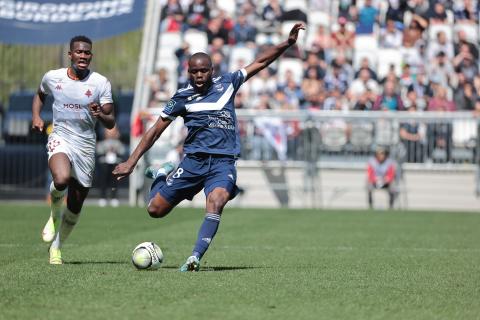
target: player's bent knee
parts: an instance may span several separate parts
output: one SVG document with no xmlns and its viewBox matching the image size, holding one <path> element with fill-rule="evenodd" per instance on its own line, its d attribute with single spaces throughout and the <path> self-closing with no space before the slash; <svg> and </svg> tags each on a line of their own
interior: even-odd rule
<svg viewBox="0 0 480 320">
<path fill-rule="evenodd" d="M 162 218 L 166 216 L 171 210 L 172 209 L 166 208 L 162 208 L 158 206 L 150 204 L 147 209 L 147 211 L 152 218 Z"/>
<path fill-rule="evenodd" d="M 69 176 L 55 176 L 54 178 L 53 176 L 53 181 L 54 185 L 57 190 L 63 190 L 67 188 L 69 183 Z"/>
</svg>

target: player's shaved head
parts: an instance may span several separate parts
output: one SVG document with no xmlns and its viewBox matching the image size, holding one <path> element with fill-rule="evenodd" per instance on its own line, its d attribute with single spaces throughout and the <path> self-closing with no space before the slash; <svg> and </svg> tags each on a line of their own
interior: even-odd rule
<svg viewBox="0 0 480 320">
<path fill-rule="evenodd" d="M 212 75 L 213 71 L 212 62 L 210 56 L 202 52 L 198 52 L 191 56 L 188 62 L 188 70 L 192 86 L 199 92 L 206 92 L 210 86 L 212 82 Z"/>
<path fill-rule="evenodd" d="M 199 63 L 199 62 L 203 65 L 208 68 L 212 68 L 212 62 L 210 57 L 208 54 L 201 52 L 197 52 L 191 56 L 188 63 L 190 67 L 193 63 Z"/>
</svg>

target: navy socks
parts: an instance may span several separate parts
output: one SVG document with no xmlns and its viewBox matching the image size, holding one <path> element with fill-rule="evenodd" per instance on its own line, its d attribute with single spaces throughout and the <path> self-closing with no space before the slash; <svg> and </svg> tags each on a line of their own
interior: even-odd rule
<svg viewBox="0 0 480 320">
<path fill-rule="evenodd" d="M 220 215 L 215 213 L 207 213 L 204 219 L 204 221 L 200 228 L 197 239 L 192 255 L 196 256 L 200 260 L 207 250 L 216 233 L 217 232 L 220 220 Z"/>
</svg>

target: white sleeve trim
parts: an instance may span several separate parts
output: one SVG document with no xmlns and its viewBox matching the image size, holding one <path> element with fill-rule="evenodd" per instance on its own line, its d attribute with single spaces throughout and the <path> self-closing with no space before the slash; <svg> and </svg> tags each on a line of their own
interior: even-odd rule
<svg viewBox="0 0 480 320">
<path fill-rule="evenodd" d="M 165 114 L 162 110 L 162 112 L 160 112 L 160 117 L 165 118 L 166 118 L 173 121 L 174 119 L 175 121 L 176 117 L 169 115 Z"/>
<path fill-rule="evenodd" d="M 247 73 L 246 69 L 245 68 L 241 68 L 243 69 L 240 69 L 240 73 L 241 72 L 243 76 L 243 80 L 242 83 L 245 82 L 246 79 L 248 74 Z"/>
</svg>

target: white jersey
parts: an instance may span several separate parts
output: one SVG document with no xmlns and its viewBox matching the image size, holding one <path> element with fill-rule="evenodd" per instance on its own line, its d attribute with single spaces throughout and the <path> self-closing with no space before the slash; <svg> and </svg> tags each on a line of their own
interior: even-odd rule
<svg viewBox="0 0 480 320">
<path fill-rule="evenodd" d="M 67 155 L 72 165 L 71 176 L 77 179 L 82 186 L 90 187 L 92 182 L 95 163 L 95 152 L 96 138 L 95 129 L 96 119 L 90 112 L 88 104 L 94 102 L 103 105 L 112 102 L 111 85 L 105 77 L 92 71 L 84 80 L 73 80 L 68 77 L 66 68 L 49 71 L 45 74 L 40 85 L 40 90 L 46 94 L 53 95 L 54 100 L 53 107 L 53 130 L 48 139 L 47 150 L 49 158 L 58 153 L 63 153 Z"/>
<path fill-rule="evenodd" d="M 58 134 L 82 145 L 86 142 L 94 145 L 96 139 L 95 130 L 96 118 L 91 115 L 88 104 L 92 102 L 95 102 L 101 105 L 113 102 L 112 98 L 110 82 L 103 76 L 95 72 L 91 72 L 84 80 L 73 80 L 67 76 L 67 68 L 56 69 L 46 73 L 43 78 L 39 89 L 44 93 L 49 95 L 53 95 L 54 100 L 53 107 L 53 132 Z"/>
</svg>

